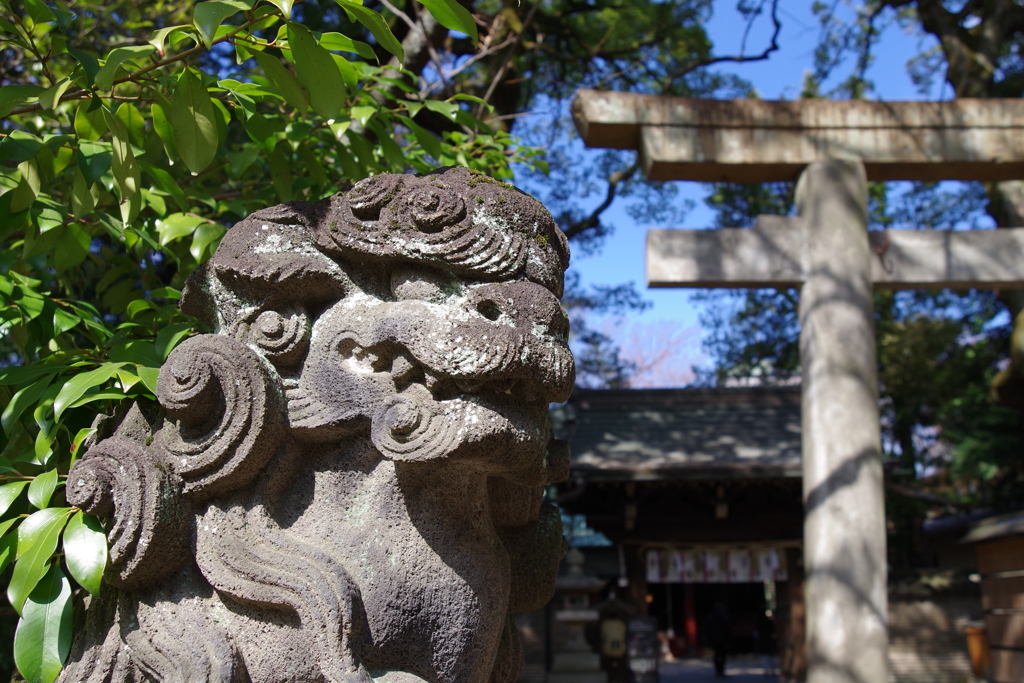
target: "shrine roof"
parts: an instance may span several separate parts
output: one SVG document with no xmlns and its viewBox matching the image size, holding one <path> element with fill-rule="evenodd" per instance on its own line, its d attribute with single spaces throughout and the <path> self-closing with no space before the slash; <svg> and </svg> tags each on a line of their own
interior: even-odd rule
<svg viewBox="0 0 1024 683">
<path fill-rule="evenodd" d="M 797 477 L 801 474 L 801 411 L 799 387 L 745 387 L 741 388 L 630 390 L 576 390 L 568 402 L 551 411 L 556 435 L 569 440 L 572 448 L 571 471 L 593 481 Z"/>
</svg>

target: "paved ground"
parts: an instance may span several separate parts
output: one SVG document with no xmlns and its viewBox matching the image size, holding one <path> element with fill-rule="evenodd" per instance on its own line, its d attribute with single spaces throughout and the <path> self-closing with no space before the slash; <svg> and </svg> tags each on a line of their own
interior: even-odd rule
<svg viewBox="0 0 1024 683">
<path fill-rule="evenodd" d="M 727 660 L 726 679 L 715 678 L 713 662 L 709 659 L 686 659 L 671 663 L 660 663 L 660 683 L 699 683 L 725 680 L 734 683 L 774 683 L 779 680 L 775 674 L 766 674 L 761 656 L 737 656 Z"/>
</svg>

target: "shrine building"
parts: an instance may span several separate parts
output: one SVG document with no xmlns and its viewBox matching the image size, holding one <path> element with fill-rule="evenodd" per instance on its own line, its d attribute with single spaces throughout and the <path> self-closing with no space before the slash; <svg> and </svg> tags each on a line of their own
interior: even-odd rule
<svg viewBox="0 0 1024 683">
<path fill-rule="evenodd" d="M 571 521 L 566 534 L 587 555 L 587 573 L 608 582 L 601 599 L 629 603 L 635 616 L 655 617 L 666 648 L 679 658 L 707 652 L 703 627 L 716 602 L 725 603 L 732 620 L 734 653 L 759 652 L 758 623 L 766 613 L 773 619 L 778 642 L 779 681 L 805 681 L 807 664 L 801 446 L 801 398 L 799 386 L 622 390 L 576 390 L 569 402 L 552 410 L 555 434 L 570 441 L 572 452 L 570 481 L 559 486 L 557 500 Z M 890 599 L 890 666 L 897 681 L 960 680 L 970 672 L 964 637 L 957 626 L 957 615 L 981 612 L 978 598 L 957 599 L 952 603 L 916 597 L 904 601 L 894 594 Z M 542 634 L 551 617 L 538 614 L 522 622 L 533 624 L 524 634 L 528 664 L 521 681 L 544 681 L 544 642 L 558 644 Z"/>
<path fill-rule="evenodd" d="M 755 652 L 758 618 L 769 610 L 779 625 L 781 665 L 802 668 L 803 630 L 800 387 L 729 388 L 633 390 L 577 390 L 569 402 L 552 413 L 556 431 L 572 445 L 571 477 L 558 498 L 565 512 L 584 516 L 588 526 L 612 542 L 617 562 L 605 571 L 618 571 L 618 597 L 632 605 L 637 613 L 658 617 L 659 630 L 677 635 L 672 645 L 679 654 L 693 654 L 704 646 L 702 627 L 715 602 L 724 602 L 733 618 L 735 648 Z M 595 560 L 603 552 L 596 547 L 587 554 Z M 790 624 L 795 613 L 797 629 Z"/>
</svg>

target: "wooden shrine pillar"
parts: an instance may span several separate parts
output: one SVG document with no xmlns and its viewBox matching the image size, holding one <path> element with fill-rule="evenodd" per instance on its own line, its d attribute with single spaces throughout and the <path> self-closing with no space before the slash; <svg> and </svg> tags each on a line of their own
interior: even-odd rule
<svg viewBox="0 0 1024 683">
<path fill-rule="evenodd" d="M 684 633 L 687 645 L 688 656 L 698 656 L 697 643 L 697 638 L 698 630 L 697 626 L 694 587 L 691 583 L 683 584 L 684 598 Z"/>
<path fill-rule="evenodd" d="M 791 548 L 786 551 L 787 556 L 788 580 L 778 583 L 779 631 L 779 683 L 805 683 L 807 674 L 807 650 L 805 602 L 805 579 L 802 550 L 797 548 Z"/>
<path fill-rule="evenodd" d="M 811 163 L 800 177 L 796 194 L 798 210 L 807 227 L 807 276 L 801 288 L 799 309 L 802 394 L 803 485 L 805 506 L 804 553 L 809 683 L 887 681 L 888 670 L 886 539 L 870 253 L 868 238 L 866 173 L 861 162 L 832 160 Z"/>
</svg>

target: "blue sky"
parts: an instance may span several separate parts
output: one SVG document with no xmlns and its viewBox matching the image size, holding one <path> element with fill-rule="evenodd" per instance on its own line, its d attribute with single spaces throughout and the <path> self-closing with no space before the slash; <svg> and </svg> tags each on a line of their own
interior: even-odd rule
<svg viewBox="0 0 1024 683">
<path fill-rule="evenodd" d="M 653 354 L 667 357 L 642 378 L 640 385 L 677 385 L 686 382 L 686 369 L 706 361 L 700 345 L 699 308 L 690 302 L 690 291 L 682 289 L 647 289 L 644 285 L 644 245 L 647 226 L 637 226 L 619 201 L 606 212 L 606 220 L 615 226 L 615 231 L 598 255 L 574 257 L 572 266 L 579 270 L 585 283 L 603 283 L 636 282 L 653 305 L 648 311 L 624 321 L 607 320 L 602 323 L 629 353 L 642 357 Z M 779 17 L 783 25 L 778 41 L 781 48 L 766 61 L 737 64 L 724 63 L 720 69 L 736 74 L 752 83 L 762 99 L 796 99 L 799 95 L 805 72 L 813 68 L 813 57 L 821 29 L 808 0 L 780 0 Z M 906 62 L 922 49 L 921 36 L 910 34 L 894 24 L 883 33 L 875 51 L 877 57 L 866 76 L 875 83 L 874 99 L 893 100 L 924 99 L 908 76 Z M 708 27 L 717 55 L 738 54 L 746 25 L 735 9 L 735 0 L 715 0 L 713 17 Z M 703 203 L 707 187 L 698 183 L 680 183 L 680 202 L 690 198 L 696 204 L 682 225 L 668 225 L 659 227 L 705 228 L 712 223 L 712 214 Z M 771 22 L 763 16 L 752 28 L 746 42 L 747 55 L 762 52 L 770 37 Z M 951 95 L 937 87 L 928 99 L 942 99 Z M 672 347 L 671 355 L 665 347 Z"/>
</svg>

